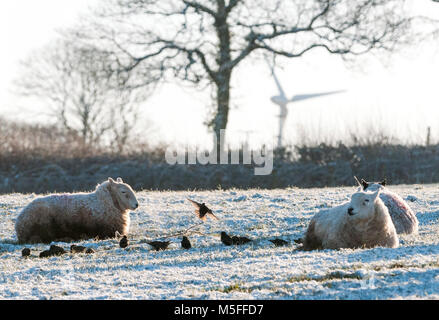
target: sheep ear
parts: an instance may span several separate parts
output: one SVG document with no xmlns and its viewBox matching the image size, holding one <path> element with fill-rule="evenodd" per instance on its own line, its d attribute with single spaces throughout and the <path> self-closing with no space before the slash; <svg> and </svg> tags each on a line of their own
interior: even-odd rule
<svg viewBox="0 0 439 320">
<path fill-rule="evenodd" d="M 361 179 L 361 185 L 363 186 L 364 190 L 369 186 L 369 183 L 363 179 Z"/>
<path fill-rule="evenodd" d="M 123 182 L 122 178 L 118 177 L 117 180 L 118 183 L 123 183 Z"/>
<path fill-rule="evenodd" d="M 385 178 L 379 183 L 383 186 L 386 186 L 387 182 L 387 179 Z"/>
<path fill-rule="evenodd" d="M 372 194 L 373 201 L 375 201 L 378 197 L 381 191 L 381 189 L 378 189 L 377 191 Z"/>
<path fill-rule="evenodd" d="M 354 178 L 357 183 L 359 187 L 362 187 L 362 185 L 359 180 L 355 175 Z"/>
</svg>

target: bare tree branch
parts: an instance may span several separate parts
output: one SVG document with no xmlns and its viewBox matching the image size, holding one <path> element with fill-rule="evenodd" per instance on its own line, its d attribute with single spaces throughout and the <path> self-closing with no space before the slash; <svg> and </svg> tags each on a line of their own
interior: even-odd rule
<svg viewBox="0 0 439 320">
<path fill-rule="evenodd" d="M 23 68 L 23 75 L 16 82 L 17 92 L 30 97 L 38 97 L 44 102 L 51 105 L 51 113 L 58 121 L 58 125 L 68 131 L 79 133 L 82 138 L 84 144 L 99 145 L 112 130 L 113 137 L 107 137 L 110 141 L 123 139 L 116 134 L 124 135 L 123 140 L 128 136 L 134 125 L 131 115 L 135 112 L 132 91 L 125 88 L 121 91 L 115 78 L 108 78 L 107 73 L 103 74 L 103 68 L 101 64 L 106 55 L 97 56 L 97 52 L 92 48 L 79 47 L 67 41 L 59 41 L 55 44 L 47 47 L 36 53 L 22 64 Z M 123 122 L 118 120 L 123 116 Z"/>
<path fill-rule="evenodd" d="M 219 15 L 214 10 L 210 9 L 207 7 L 196 1 L 191 1 L 183 0 L 184 5 L 185 4 L 189 7 L 193 8 L 197 11 L 201 11 L 207 13 L 213 17 L 215 18 Z"/>
</svg>

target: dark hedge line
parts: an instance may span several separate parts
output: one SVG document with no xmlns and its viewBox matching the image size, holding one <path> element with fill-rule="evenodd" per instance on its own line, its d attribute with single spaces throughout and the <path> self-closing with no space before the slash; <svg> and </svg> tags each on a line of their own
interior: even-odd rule
<svg viewBox="0 0 439 320">
<path fill-rule="evenodd" d="M 439 182 L 439 145 L 427 146 L 410 146 L 383 144 L 378 143 L 351 147 L 339 143 L 335 146 L 322 145 L 310 147 L 303 146 L 288 150 L 280 150 L 275 153 L 273 172 L 268 176 L 255 176 L 253 165 L 170 165 L 166 163 L 163 150 L 121 156 L 103 153 L 97 156 L 86 155 L 81 157 L 69 154 L 48 155 L 29 152 L 23 154 L 0 152 L 0 193 L 10 193 L 14 192 L 27 193 L 67 192 L 92 190 L 96 184 L 110 177 L 121 177 L 135 189 L 168 190 L 250 188 L 282 188 L 294 186 L 303 188 L 316 187 L 348 186 L 355 184 L 354 175 L 373 181 L 386 177 L 391 184 L 434 183 Z"/>
</svg>

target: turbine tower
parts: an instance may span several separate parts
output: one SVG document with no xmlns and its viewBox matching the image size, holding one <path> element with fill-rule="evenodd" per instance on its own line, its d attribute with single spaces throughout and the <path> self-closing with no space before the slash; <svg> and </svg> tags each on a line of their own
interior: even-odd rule
<svg viewBox="0 0 439 320">
<path fill-rule="evenodd" d="M 307 94 L 303 94 L 295 95 L 290 99 L 287 98 L 283 89 L 274 71 L 274 67 L 269 64 L 273 78 L 274 78 L 276 85 L 279 91 L 279 95 L 270 97 L 272 102 L 280 107 L 279 122 L 279 131 L 277 147 L 280 148 L 282 147 L 282 138 L 284 126 L 288 113 L 287 105 L 292 102 L 304 100 L 318 97 L 328 95 L 344 92 L 346 90 L 341 90 L 324 92 Z"/>
</svg>

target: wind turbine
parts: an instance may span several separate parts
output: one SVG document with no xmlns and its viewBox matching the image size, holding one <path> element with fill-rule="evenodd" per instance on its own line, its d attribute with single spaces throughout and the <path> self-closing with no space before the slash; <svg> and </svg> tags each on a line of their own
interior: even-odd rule
<svg viewBox="0 0 439 320">
<path fill-rule="evenodd" d="M 345 90 L 330 91 L 326 92 L 315 93 L 294 95 L 291 99 L 287 98 L 283 89 L 274 71 L 274 67 L 269 64 L 273 78 L 274 78 L 276 85 L 279 91 L 279 95 L 271 97 L 271 101 L 280 107 L 279 122 L 278 148 L 282 147 L 282 137 L 284 126 L 288 113 L 287 105 L 292 102 L 304 100 L 318 97 L 328 95 L 344 92 Z"/>
</svg>

